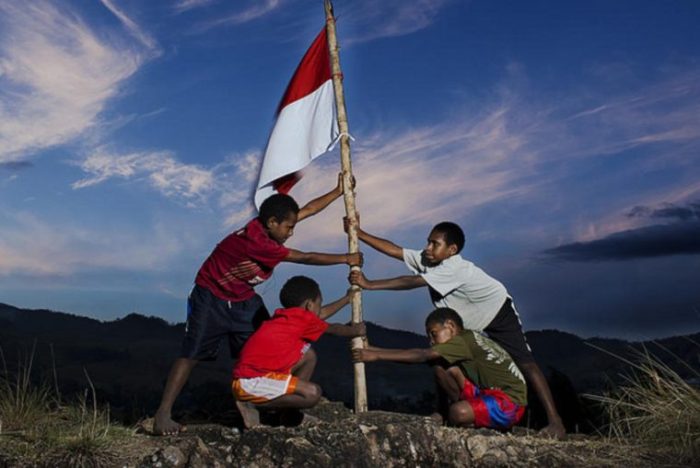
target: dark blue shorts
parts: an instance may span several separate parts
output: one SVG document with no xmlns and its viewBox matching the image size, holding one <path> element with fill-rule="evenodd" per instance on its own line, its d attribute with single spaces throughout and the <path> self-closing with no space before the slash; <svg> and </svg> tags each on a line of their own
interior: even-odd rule
<svg viewBox="0 0 700 468">
<path fill-rule="evenodd" d="M 216 360 L 221 340 L 227 337 L 232 358 L 236 358 L 245 342 L 264 320 L 269 319 L 269 314 L 260 296 L 256 295 L 246 301 L 236 302 L 225 301 L 215 296 L 207 289 L 196 285 L 188 298 L 188 312 L 185 337 L 182 344 L 181 357 L 203 361 Z"/>
</svg>

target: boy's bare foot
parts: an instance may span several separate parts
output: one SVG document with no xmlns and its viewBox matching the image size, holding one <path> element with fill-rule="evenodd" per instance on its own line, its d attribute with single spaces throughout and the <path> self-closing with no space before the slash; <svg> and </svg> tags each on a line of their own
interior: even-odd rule
<svg viewBox="0 0 700 468">
<path fill-rule="evenodd" d="M 236 404 L 237 408 L 241 415 L 243 419 L 245 428 L 249 429 L 260 425 L 260 418 L 258 409 L 254 405 L 250 403 L 236 400 Z"/>
<path fill-rule="evenodd" d="M 551 423 L 540 430 L 539 433 L 548 437 L 560 440 L 564 438 L 566 434 L 565 428 L 562 422 L 559 421 Z"/>
<path fill-rule="evenodd" d="M 169 414 L 156 413 L 154 417 L 153 429 L 153 433 L 157 435 L 175 435 L 181 432 L 186 432 L 186 427 L 172 420 Z"/>
</svg>

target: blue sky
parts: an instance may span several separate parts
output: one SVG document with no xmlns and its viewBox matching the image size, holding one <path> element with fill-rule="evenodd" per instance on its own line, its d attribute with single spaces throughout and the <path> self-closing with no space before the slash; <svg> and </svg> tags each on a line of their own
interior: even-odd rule
<svg viewBox="0 0 700 468">
<path fill-rule="evenodd" d="M 421 248 L 432 224 L 451 219 L 465 228 L 468 241 L 463 254 L 509 287 L 528 329 L 556 328 L 588 336 L 651 338 L 700 330 L 700 54 L 700 4 L 694 1 L 553 1 L 337 0 L 335 4 L 356 177 L 358 203 L 364 229 L 408 247 Z M 31 308 L 48 308 L 109 320 L 134 311 L 176 322 L 184 321 L 185 300 L 199 266 L 218 241 L 253 215 L 250 196 L 278 102 L 301 56 L 325 22 L 321 0 L 25 1 L 0 0 L 0 302 Z M 390 327 L 419 331 L 430 306 L 426 291 L 365 293 L 365 318 Z M 342 251 L 347 243 L 341 227 L 341 200 L 323 213 L 301 224 L 288 245 L 301 250 Z M 346 268 L 284 265 L 260 289 L 270 309 L 277 307 L 278 288 L 294 273 L 317 277 L 328 300 L 346 289 Z M 301 203 L 332 188 L 340 164 L 337 150 L 315 161 L 292 193 Z M 366 250 L 365 273 L 371 278 L 406 274 L 402 264 Z"/>
</svg>

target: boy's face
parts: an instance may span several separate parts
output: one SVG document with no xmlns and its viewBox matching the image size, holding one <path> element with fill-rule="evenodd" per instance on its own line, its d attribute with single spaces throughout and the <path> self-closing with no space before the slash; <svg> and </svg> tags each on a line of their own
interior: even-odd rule
<svg viewBox="0 0 700 468">
<path fill-rule="evenodd" d="M 426 248 L 424 250 L 424 258 L 432 265 L 436 265 L 440 263 L 444 260 L 457 253 L 457 246 L 454 244 L 447 244 L 443 233 L 433 230 L 428 237 Z"/>
<path fill-rule="evenodd" d="M 322 307 L 322 297 L 320 294 L 316 299 L 312 300 L 307 300 L 304 305 L 304 308 L 312 312 L 317 316 L 320 316 L 320 314 Z"/>
<path fill-rule="evenodd" d="M 291 211 L 281 222 L 275 217 L 271 217 L 267 222 L 267 230 L 270 237 L 278 243 L 283 244 L 293 235 L 293 231 L 297 221 L 297 214 Z"/>
<path fill-rule="evenodd" d="M 436 322 L 430 323 L 426 326 L 426 332 L 430 340 L 430 344 L 433 345 L 445 343 L 457 335 L 458 331 L 456 324 L 451 320 L 447 320 L 443 323 Z"/>
</svg>

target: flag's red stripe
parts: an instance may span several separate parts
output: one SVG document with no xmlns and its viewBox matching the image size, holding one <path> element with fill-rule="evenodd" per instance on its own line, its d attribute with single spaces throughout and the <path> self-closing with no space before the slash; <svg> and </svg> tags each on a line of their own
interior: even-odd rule
<svg viewBox="0 0 700 468">
<path fill-rule="evenodd" d="M 297 171 L 277 179 L 273 183 L 273 188 L 279 193 L 288 194 L 291 189 L 301 178 L 301 172 Z"/>
<path fill-rule="evenodd" d="M 287 88 L 278 108 L 278 112 L 289 104 L 302 98 L 310 94 L 331 78 L 331 70 L 329 52 L 325 26 L 305 54 Z"/>
</svg>

